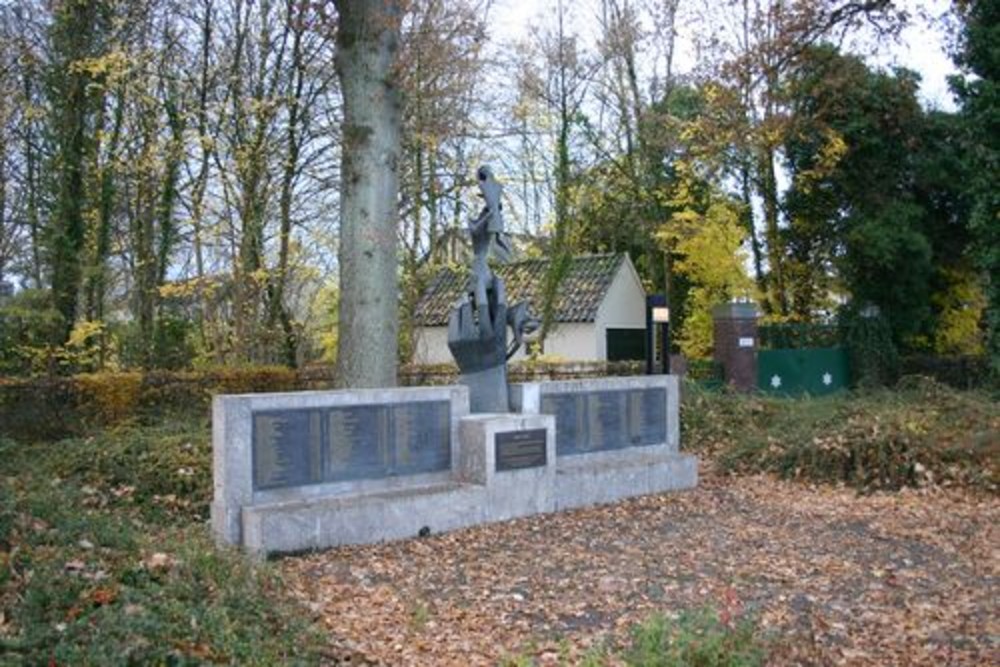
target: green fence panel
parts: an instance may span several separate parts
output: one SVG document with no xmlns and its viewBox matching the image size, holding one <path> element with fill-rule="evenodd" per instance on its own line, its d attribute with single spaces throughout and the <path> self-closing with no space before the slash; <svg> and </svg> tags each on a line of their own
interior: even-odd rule
<svg viewBox="0 0 1000 667">
<path fill-rule="evenodd" d="M 802 394 L 819 395 L 828 394 L 846 388 L 849 383 L 849 366 L 846 351 L 842 348 L 819 348 L 760 350 L 758 354 L 758 387 L 763 391 L 771 393 L 793 395 Z"/>
</svg>

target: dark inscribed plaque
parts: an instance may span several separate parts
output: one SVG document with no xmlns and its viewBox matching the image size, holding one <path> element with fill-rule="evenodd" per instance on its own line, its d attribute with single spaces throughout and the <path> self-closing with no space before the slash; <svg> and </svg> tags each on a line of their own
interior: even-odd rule
<svg viewBox="0 0 1000 667">
<path fill-rule="evenodd" d="M 586 394 L 578 392 L 543 394 L 540 408 L 542 413 L 554 415 L 556 419 L 556 444 L 557 456 L 572 453 L 579 453 L 576 449 L 586 436 L 587 428 L 585 402 L 586 404 Z"/>
<path fill-rule="evenodd" d="M 534 429 L 530 430 L 496 433 L 495 438 L 495 463 L 497 472 L 545 466 L 547 462 L 546 449 L 547 429 Z"/>
<path fill-rule="evenodd" d="M 588 392 L 571 392 L 544 394 L 541 401 L 541 413 L 555 415 L 557 432 L 556 439 L 557 455 L 567 455 L 610 450 L 636 446 L 666 443 L 666 390 L 662 388 L 604 390 Z"/>
<path fill-rule="evenodd" d="M 266 489 L 317 483 L 321 481 L 321 458 L 322 454 L 321 439 L 321 412 L 317 410 L 290 411 L 257 413 L 253 415 L 253 480 L 255 489 Z"/>
<path fill-rule="evenodd" d="M 631 444 L 625 436 L 624 429 L 626 422 L 626 399 L 629 392 L 623 391 L 599 391 L 592 394 L 591 410 L 592 410 L 591 420 L 599 425 L 598 431 L 591 431 L 592 444 L 591 449 L 595 451 L 602 451 L 627 447 Z"/>
<path fill-rule="evenodd" d="M 397 475 L 449 470 L 451 462 L 451 425 L 450 402 L 442 400 L 386 404 L 355 405 L 316 409 L 260 411 L 253 415 L 252 451 L 255 489 L 259 490 L 347 480 L 382 478 Z"/>
<path fill-rule="evenodd" d="M 630 435 L 638 435 L 639 440 L 633 444 L 648 445 L 666 443 L 667 436 L 666 389 L 656 388 L 632 392 L 629 397 L 630 401 L 638 407 L 634 408 L 637 418 L 637 422 L 630 422 Z"/>
<path fill-rule="evenodd" d="M 449 470 L 451 465 L 450 430 L 451 425 L 450 403 L 426 401 L 391 405 L 390 434 L 394 455 L 390 474 L 411 474 L 444 470 Z"/>
<path fill-rule="evenodd" d="M 349 406 L 328 409 L 327 423 L 331 456 L 327 459 L 323 482 L 380 478 L 391 476 L 448 470 L 451 464 L 450 427 L 450 403 L 443 401 L 419 401 L 381 405 Z"/>
<path fill-rule="evenodd" d="M 324 468 L 323 481 L 337 481 L 349 479 L 359 479 L 385 476 L 383 471 L 390 466 L 387 417 L 382 405 L 354 405 L 347 407 L 332 408 L 326 411 L 329 452 Z"/>
</svg>

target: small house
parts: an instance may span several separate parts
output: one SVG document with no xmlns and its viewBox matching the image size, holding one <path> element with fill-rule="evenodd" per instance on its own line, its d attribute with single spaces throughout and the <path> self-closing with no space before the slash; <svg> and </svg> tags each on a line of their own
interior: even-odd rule
<svg viewBox="0 0 1000 667">
<path fill-rule="evenodd" d="M 555 306 L 555 326 L 544 343 L 543 353 L 547 356 L 568 361 L 609 361 L 644 358 L 646 317 L 645 292 L 634 266 L 626 253 L 576 256 L 572 258 L 560 285 Z M 462 297 L 467 287 L 468 272 L 445 268 L 435 275 L 416 306 L 415 362 L 429 364 L 451 362 L 452 358 L 447 345 L 448 318 L 453 307 Z M 512 305 L 527 300 L 536 316 L 541 314 L 543 289 L 550 263 L 548 259 L 529 259 L 493 267 L 494 271 L 505 283 L 508 303 Z M 513 359 L 524 358 L 523 349 Z"/>
</svg>

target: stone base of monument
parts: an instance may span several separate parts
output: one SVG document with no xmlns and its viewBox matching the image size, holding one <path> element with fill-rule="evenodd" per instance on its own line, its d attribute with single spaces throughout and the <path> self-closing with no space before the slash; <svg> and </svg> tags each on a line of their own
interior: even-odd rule
<svg viewBox="0 0 1000 667">
<path fill-rule="evenodd" d="M 486 495 L 484 521 L 498 521 L 555 510 L 555 476 L 556 470 L 555 439 L 555 418 L 549 415 L 482 414 L 464 417 L 459 420 L 459 447 L 456 476 L 459 481 L 483 486 Z"/>
<path fill-rule="evenodd" d="M 676 377 L 654 376 L 514 385 L 510 394 L 520 413 L 469 415 L 469 390 L 464 386 L 229 396 L 215 397 L 213 420 L 215 494 L 211 522 L 217 539 L 261 555 L 416 537 L 478 524 L 696 486 L 697 459 L 680 453 Z"/>
<path fill-rule="evenodd" d="M 248 551 L 259 554 L 308 550 L 338 545 L 368 543 L 406 538 L 551 511 L 555 508 L 555 456 L 554 417 L 545 415 L 487 414 L 459 418 L 457 457 L 453 480 L 445 482 L 416 481 L 404 486 L 376 488 L 329 496 L 268 503 L 244 507 L 242 511 L 242 541 Z"/>
<path fill-rule="evenodd" d="M 697 485 L 697 457 L 679 452 L 679 389 L 677 376 L 653 375 L 517 384 L 510 386 L 511 403 L 524 414 L 549 413 L 557 417 L 557 441 L 556 510 L 612 502 L 634 496 L 693 488 Z"/>
<path fill-rule="evenodd" d="M 403 489 L 253 506 L 243 509 L 243 546 L 252 553 L 261 555 L 278 552 L 294 552 L 351 544 L 361 544 L 418 537 L 423 529 L 432 532 L 446 531 L 483 522 L 484 488 L 452 482 L 410 486 Z"/>
<path fill-rule="evenodd" d="M 652 447 L 639 450 L 634 449 L 621 451 L 603 452 L 559 458 L 555 493 L 557 510 L 614 502 L 630 497 L 693 488 L 698 484 L 697 457 L 672 451 L 667 447 Z"/>
</svg>

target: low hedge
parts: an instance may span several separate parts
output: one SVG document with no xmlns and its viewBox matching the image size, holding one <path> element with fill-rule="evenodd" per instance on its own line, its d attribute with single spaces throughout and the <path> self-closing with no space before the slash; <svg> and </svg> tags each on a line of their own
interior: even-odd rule
<svg viewBox="0 0 1000 667">
<path fill-rule="evenodd" d="M 208 414 L 212 395 L 324 389 L 336 386 L 333 367 L 317 365 L 295 370 L 284 367 L 223 368 L 197 372 L 173 372 L 165 371 L 82 374 L 71 376 L 0 379 L 0 436 L 22 441 L 51 440 L 87 434 L 96 429 L 134 420 L 142 421 L 175 412 Z M 511 364 L 509 379 L 515 382 L 568 379 L 634 374 L 643 372 L 639 364 L 631 362 L 526 362 Z M 458 371 L 454 364 L 404 366 L 399 373 L 400 386 L 425 386 L 457 383 Z"/>
<path fill-rule="evenodd" d="M 972 356 L 906 355 L 900 359 L 900 373 L 905 376 L 921 376 L 930 377 L 941 383 L 960 389 L 996 388 L 997 377 L 992 375 L 988 356 Z"/>
<path fill-rule="evenodd" d="M 213 395 L 219 393 L 250 393 L 268 391 L 285 391 L 303 388 L 303 381 L 294 370 L 278 367 L 222 369 L 203 372 L 98 373 L 61 377 L 47 377 L 20 379 L 0 379 L 0 435 L 20 441 L 49 440 L 85 434 L 91 430 L 132 420 L 142 420 L 173 412 L 207 411 Z"/>
</svg>

